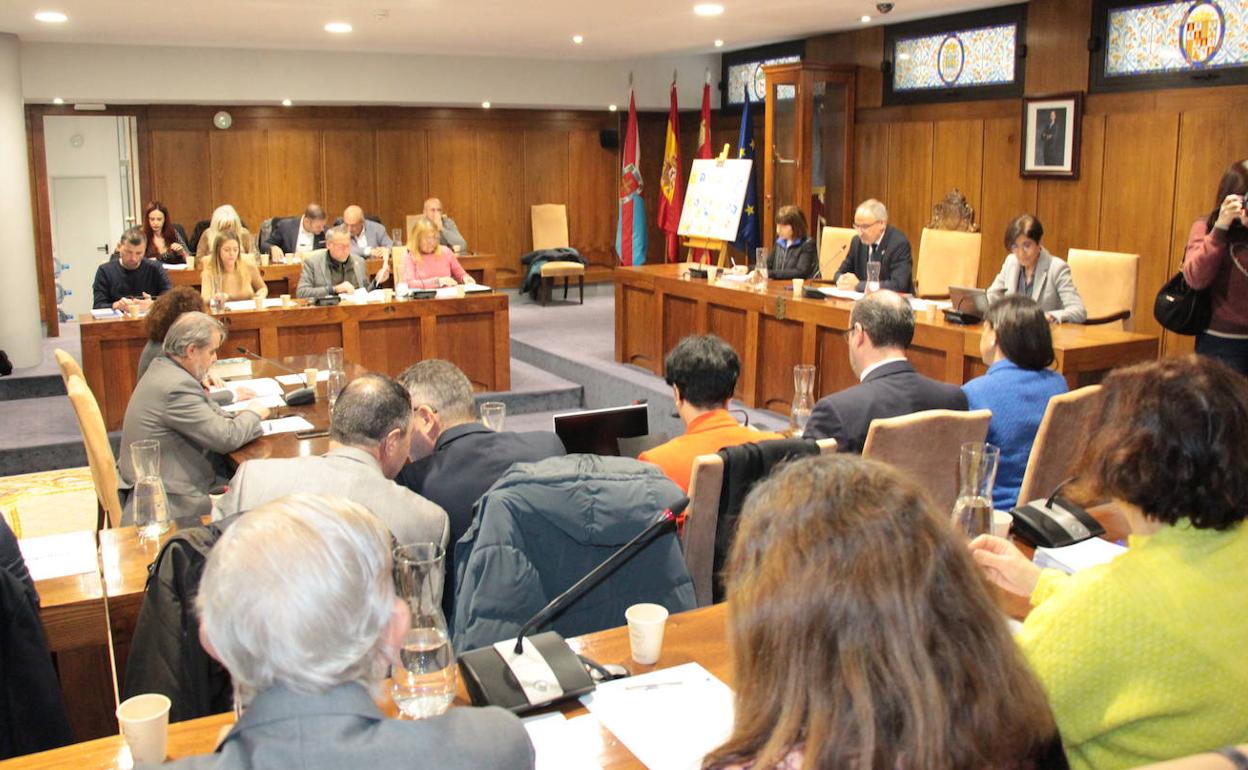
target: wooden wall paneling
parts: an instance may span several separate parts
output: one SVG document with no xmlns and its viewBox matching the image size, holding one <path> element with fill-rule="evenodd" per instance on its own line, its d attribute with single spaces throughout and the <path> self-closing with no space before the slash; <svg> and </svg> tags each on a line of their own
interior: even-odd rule
<svg viewBox="0 0 1248 770">
<path fill-rule="evenodd" d="M 482 251 L 479 236 L 492 225 L 478 221 L 476 209 L 477 193 L 476 130 L 450 129 L 439 128 L 428 131 L 428 185 L 425 197 L 437 197 L 442 202 L 444 212 L 452 216 L 473 251 Z M 517 193 L 514 176 L 509 193 L 515 197 Z"/>
<path fill-rule="evenodd" d="M 379 129 L 376 135 L 378 212 L 389 229 L 396 227 L 406 230 L 406 218 L 408 214 L 421 214 L 428 189 L 428 158 L 427 135 L 424 130 L 402 129 Z M 404 240 L 408 237 L 405 231 Z"/>
<path fill-rule="evenodd" d="M 212 194 L 209 133 L 205 130 L 186 131 L 180 130 L 154 130 L 150 132 L 150 143 L 152 185 L 144 194 L 145 199 L 159 200 L 166 205 L 174 222 L 183 226 L 189 239 L 196 222 L 209 218 L 215 205 Z"/>
<path fill-rule="evenodd" d="M 522 281 L 520 257 L 532 249 L 530 211 L 518 184 L 526 175 L 526 158 L 523 135 L 519 132 L 502 130 L 481 130 L 476 132 L 475 165 L 471 172 L 476 180 L 476 200 L 473 207 L 477 221 L 475 240 L 465 234 L 472 249 L 497 255 L 497 274 L 505 285 L 518 285 Z"/>
<path fill-rule="evenodd" d="M 324 205 L 330 224 L 341 215 L 346 207 L 353 204 L 361 206 L 367 214 L 377 213 L 378 203 L 376 176 L 377 151 L 374 131 L 370 129 L 353 130 L 328 130 L 323 133 L 324 159 Z M 385 221 L 386 228 L 392 227 L 394 223 Z"/>
<path fill-rule="evenodd" d="M 933 123 L 925 122 L 897 123 L 889 126 L 887 175 L 890 197 L 884 200 L 889 212 L 889 222 L 903 231 L 913 242 L 930 216 L 929 193 L 931 189 L 933 145 Z"/>
<path fill-rule="evenodd" d="M 569 133 L 565 131 L 540 130 L 523 132 L 523 198 L 524 210 L 529 226 L 526 230 L 528 243 L 532 244 L 531 206 L 541 204 L 564 204 L 569 221 L 573 215 L 573 209 L 590 202 L 571 201 L 569 197 Z M 577 243 L 569 243 L 576 248 Z"/>
<path fill-rule="evenodd" d="M 613 266 L 616 262 L 614 250 L 615 218 L 618 177 L 616 166 L 618 159 L 615 151 L 601 147 L 597 130 L 573 130 L 569 135 L 569 199 L 581 202 L 569 214 L 570 240 L 590 263 Z"/>
<path fill-rule="evenodd" d="M 707 325 L 709 329 L 715 329 L 714 333 L 730 345 L 740 356 L 746 350 L 748 333 L 748 314 L 746 310 L 736 307 L 708 303 L 707 316 Z M 753 361 L 742 359 L 741 373 L 734 390 L 734 397 L 741 398 L 745 397 L 746 382 L 751 381 L 755 374 Z"/>
<path fill-rule="evenodd" d="M 1027 53 L 1025 61 L 1025 90 L 1028 95 L 1087 90 L 1090 60 L 1086 42 L 1091 33 L 1092 0 L 1037 0 L 1028 4 L 1026 41 Z"/>
<path fill-rule="evenodd" d="M 983 243 L 978 281 L 981 286 L 987 286 L 999 271 L 1005 255 L 1004 247 L 1000 246 L 1006 227 L 1011 219 L 1021 213 L 1036 211 L 1036 181 L 1021 178 L 1019 170 L 1021 131 L 1020 120 L 1016 113 L 1014 117 L 985 120 L 984 125 L 982 200 L 980 219 Z"/>
<path fill-rule="evenodd" d="M 281 217 L 301 214 L 309 202 L 318 202 L 326 206 L 321 132 L 307 129 L 279 129 L 268 131 L 269 209 L 264 217 Z M 331 212 L 331 223 L 335 214 Z"/>
<path fill-rule="evenodd" d="M 889 200 L 888 171 L 889 147 L 888 142 L 889 128 L 887 124 L 857 124 L 855 128 L 854 172 L 853 176 L 854 200 L 858 203 L 870 198 L 874 198 L 884 201 Z"/>
<path fill-rule="evenodd" d="M 936 122 L 933 127 L 932 152 L 932 172 L 929 208 L 924 217 L 923 225 L 930 221 L 930 206 L 943 199 L 954 187 L 962 192 L 978 218 L 982 202 L 981 190 L 983 167 L 983 120 L 950 120 Z M 920 231 L 907 234 L 917 242 Z"/>
<path fill-rule="evenodd" d="M 858 66 L 856 81 L 856 99 L 858 108 L 870 108 L 881 106 L 884 80 L 881 69 L 884 47 L 884 26 L 874 26 L 869 28 L 820 36 L 807 41 L 806 58 L 808 62 L 831 64 L 850 64 Z"/>
<path fill-rule="evenodd" d="M 270 216 L 272 211 L 269 201 L 269 174 L 267 152 L 267 138 L 262 130 L 236 128 L 225 131 L 215 130 L 209 135 L 212 207 L 228 203 L 236 209 L 244 224 L 253 235 L 257 235 L 261 222 Z M 211 208 L 204 217 L 211 216 Z"/>
<path fill-rule="evenodd" d="M 1178 147 L 1179 115 L 1175 113 L 1132 113 L 1107 116 L 1106 124 L 1103 187 L 1106 193 L 1101 196 L 1099 249 L 1141 254 L 1135 320 L 1136 332 L 1159 335 L 1160 329 L 1151 312 L 1156 291 L 1169 276 L 1172 226 L 1174 220 L 1175 176 Z"/>
<path fill-rule="evenodd" d="M 1070 248 L 1096 248 L 1098 241 L 1099 219 L 1098 214 L 1103 193 L 1102 181 L 1105 137 L 1105 116 L 1085 115 L 1082 123 L 1080 179 L 1076 180 L 1044 179 L 1038 181 L 1036 215 L 1045 227 L 1043 242 L 1047 249 L 1056 256 L 1065 259 Z M 996 237 L 997 243 L 1001 243 L 1001 237 Z"/>
</svg>

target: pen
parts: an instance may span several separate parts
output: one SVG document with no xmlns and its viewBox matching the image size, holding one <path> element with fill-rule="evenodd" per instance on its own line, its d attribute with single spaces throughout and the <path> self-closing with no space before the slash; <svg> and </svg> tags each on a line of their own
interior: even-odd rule
<svg viewBox="0 0 1248 770">
<path fill-rule="evenodd" d="M 664 682 L 641 685 L 633 685 L 624 687 L 625 690 L 650 690 L 666 686 L 673 686 L 682 684 L 682 682 L 676 681 L 668 681 Z"/>
</svg>

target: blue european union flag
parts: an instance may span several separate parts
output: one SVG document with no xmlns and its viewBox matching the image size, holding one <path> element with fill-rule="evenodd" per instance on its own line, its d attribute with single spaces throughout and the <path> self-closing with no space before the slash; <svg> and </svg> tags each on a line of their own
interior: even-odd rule
<svg viewBox="0 0 1248 770">
<path fill-rule="evenodd" d="M 757 186 L 754 166 L 752 165 L 745 194 L 743 211 L 735 245 L 746 253 L 748 258 L 752 258 L 756 249 L 760 246 L 759 217 L 757 207 Z M 750 100 L 747 93 L 743 111 L 737 151 L 739 159 L 755 159 L 754 133 L 750 113 Z"/>
</svg>

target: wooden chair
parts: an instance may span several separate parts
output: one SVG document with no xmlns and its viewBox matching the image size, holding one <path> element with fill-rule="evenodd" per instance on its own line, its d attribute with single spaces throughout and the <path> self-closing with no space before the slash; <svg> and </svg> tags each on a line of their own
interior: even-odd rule
<svg viewBox="0 0 1248 770">
<path fill-rule="evenodd" d="M 85 381 L 85 376 L 78 362 L 69 354 L 65 351 L 59 348 L 54 350 L 54 354 L 61 372 L 63 380 L 68 391 L 69 379 L 71 375 L 76 375 Z"/>
<path fill-rule="evenodd" d="M 985 441 L 992 413 L 986 409 L 967 412 L 948 410 L 931 410 L 896 417 L 873 420 L 866 435 L 862 457 L 887 462 L 911 476 L 926 490 L 941 511 L 951 512 L 957 498 L 960 448 L 963 443 Z"/>
<path fill-rule="evenodd" d="M 1139 255 L 1134 254 L 1071 248 L 1068 252 L 1067 261 L 1071 269 L 1071 277 L 1083 300 L 1088 314 L 1086 325 L 1112 324 L 1112 328 L 1128 331 L 1133 330 L 1132 312 L 1136 302 Z"/>
<path fill-rule="evenodd" d="M 569 247 L 569 236 L 566 207 L 562 204 L 539 204 L 531 206 L 531 220 L 534 250 L 565 248 Z M 556 278 L 563 278 L 563 298 L 567 300 L 570 278 L 577 277 L 580 305 L 584 300 L 584 284 L 585 266 L 577 262 L 556 260 L 544 263 L 541 267 L 541 285 L 539 289 L 541 304 L 545 305 L 549 303 Z"/>
<path fill-rule="evenodd" d="M 916 287 L 916 296 L 929 299 L 947 299 L 950 295 L 949 286 L 974 287 L 977 281 L 982 241 L 982 233 L 924 228 L 921 235 L 915 279 Z"/>
<path fill-rule="evenodd" d="M 824 227 L 822 230 L 819 251 L 820 277 L 830 282 L 844 259 L 850 243 L 857 233 L 853 228 L 831 227 Z"/>
<path fill-rule="evenodd" d="M 118 479 L 115 459 L 98 403 L 84 379 L 79 374 L 70 374 L 66 382 L 67 391 L 82 433 L 89 465 L 99 504 L 99 515 L 96 528 L 120 526 L 123 511 L 118 492 Z"/>
<path fill-rule="evenodd" d="M 1101 409 L 1103 398 L 1100 385 L 1092 385 L 1053 397 L 1049 401 L 1031 449 L 1020 488 L 1018 501 L 1020 505 L 1048 496 L 1059 483 L 1071 475 L 1072 452 L 1095 415 Z"/>
<path fill-rule="evenodd" d="M 723 483 L 724 465 L 723 458 L 717 454 L 699 455 L 694 461 L 689 490 L 690 503 L 687 508 L 682 540 L 685 561 L 694 585 L 695 594 L 699 608 L 713 603 L 713 577 L 714 553 L 719 514 L 719 506 Z M 821 455 L 836 453 L 836 439 L 822 439 L 817 441 Z"/>
</svg>

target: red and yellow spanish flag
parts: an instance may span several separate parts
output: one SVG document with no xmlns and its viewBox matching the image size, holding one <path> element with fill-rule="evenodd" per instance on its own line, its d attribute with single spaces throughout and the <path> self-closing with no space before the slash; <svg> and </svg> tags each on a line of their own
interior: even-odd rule
<svg viewBox="0 0 1248 770">
<path fill-rule="evenodd" d="M 713 157 L 711 129 L 711 96 L 710 75 L 708 70 L 703 92 L 700 123 L 699 123 L 697 159 L 709 159 Z M 695 249 L 692 256 L 693 261 L 705 263 L 710 261 L 710 252 L 704 249 Z"/>
<path fill-rule="evenodd" d="M 670 92 L 670 109 L 667 127 L 665 149 L 660 181 L 661 191 L 657 215 L 659 228 L 666 232 L 666 262 L 678 262 L 679 248 L 678 229 L 683 207 L 683 189 L 679 143 L 679 123 L 676 82 L 674 78 Z"/>
</svg>

